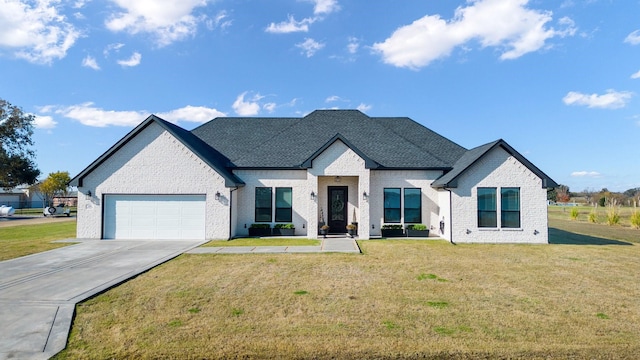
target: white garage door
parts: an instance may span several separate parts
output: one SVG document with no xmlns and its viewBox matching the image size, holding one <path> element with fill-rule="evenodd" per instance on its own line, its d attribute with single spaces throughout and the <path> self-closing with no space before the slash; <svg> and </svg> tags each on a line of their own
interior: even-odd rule
<svg viewBox="0 0 640 360">
<path fill-rule="evenodd" d="M 205 195 L 106 195 L 104 203 L 104 229 L 103 238 L 108 239 L 205 239 Z"/>
</svg>

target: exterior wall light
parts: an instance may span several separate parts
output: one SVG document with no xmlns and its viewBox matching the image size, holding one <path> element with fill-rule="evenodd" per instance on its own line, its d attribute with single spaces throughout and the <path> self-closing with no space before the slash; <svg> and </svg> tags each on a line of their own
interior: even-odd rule
<svg viewBox="0 0 640 360">
<path fill-rule="evenodd" d="M 218 190 L 215 194 L 215 200 L 220 200 L 221 195 L 219 191 Z"/>
<path fill-rule="evenodd" d="M 366 191 L 365 192 L 364 191 L 362 195 L 363 199 L 363 200 L 367 201 L 369 197 L 369 196 Z"/>
<path fill-rule="evenodd" d="M 89 191 L 87 191 L 86 196 L 87 199 L 90 199 L 92 197 L 92 193 L 89 189 Z"/>
<path fill-rule="evenodd" d="M 336 176 L 335 178 L 335 182 L 340 182 L 341 180 L 340 176 Z"/>
<path fill-rule="evenodd" d="M 316 194 L 312 191 L 310 195 L 310 199 L 313 200 L 315 200 L 316 196 Z"/>
</svg>

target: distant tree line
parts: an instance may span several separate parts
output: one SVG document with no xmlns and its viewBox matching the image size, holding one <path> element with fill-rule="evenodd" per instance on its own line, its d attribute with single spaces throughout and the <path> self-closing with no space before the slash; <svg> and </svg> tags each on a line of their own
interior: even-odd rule
<svg viewBox="0 0 640 360">
<path fill-rule="evenodd" d="M 558 187 L 547 190 L 547 199 L 554 202 L 565 203 L 572 201 L 582 203 L 592 206 L 598 205 L 599 206 L 617 205 L 626 206 L 636 206 L 640 207 L 640 187 L 632 188 L 622 192 L 614 192 L 604 188 L 599 191 L 587 188 L 579 192 L 571 192 L 568 186 L 560 184 Z"/>
</svg>

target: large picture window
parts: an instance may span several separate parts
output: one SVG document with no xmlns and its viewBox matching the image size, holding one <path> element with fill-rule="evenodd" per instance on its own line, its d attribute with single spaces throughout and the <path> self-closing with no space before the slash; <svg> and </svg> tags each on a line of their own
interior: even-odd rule
<svg viewBox="0 0 640 360">
<path fill-rule="evenodd" d="M 269 187 L 256 187 L 255 192 L 255 222 L 271 222 L 272 218 L 272 189 Z"/>
<path fill-rule="evenodd" d="M 276 188 L 276 199 L 275 222 L 292 222 L 292 188 Z"/>
<path fill-rule="evenodd" d="M 405 188 L 404 191 L 404 223 L 422 223 L 421 215 L 422 211 L 421 206 L 421 189 Z"/>
<path fill-rule="evenodd" d="M 477 188 L 478 214 L 478 227 L 497 227 L 497 217 L 496 188 Z"/>
<path fill-rule="evenodd" d="M 501 228 L 520 228 L 520 188 L 508 188 L 504 187 L 506 188 L 501 188 Z"/>
<path fill-rule="evenodd" d="M 384 223 L 397 223 L 401 222 L 401 188 L 384 188 Z"/>
</svg>

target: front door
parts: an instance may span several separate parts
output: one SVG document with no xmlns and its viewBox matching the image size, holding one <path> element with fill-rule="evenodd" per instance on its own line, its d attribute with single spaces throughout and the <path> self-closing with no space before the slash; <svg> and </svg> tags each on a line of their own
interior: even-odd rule
<svg viewBox="0 0 640 360">
<path fill-rule="evenodd" d="M 347 209 L 348 187 L 344 186 L 332 186 L 328 188 L 328 225 L 330 226 L 329 233 L 346 233 L 347 217 Z"/>
</svg>

